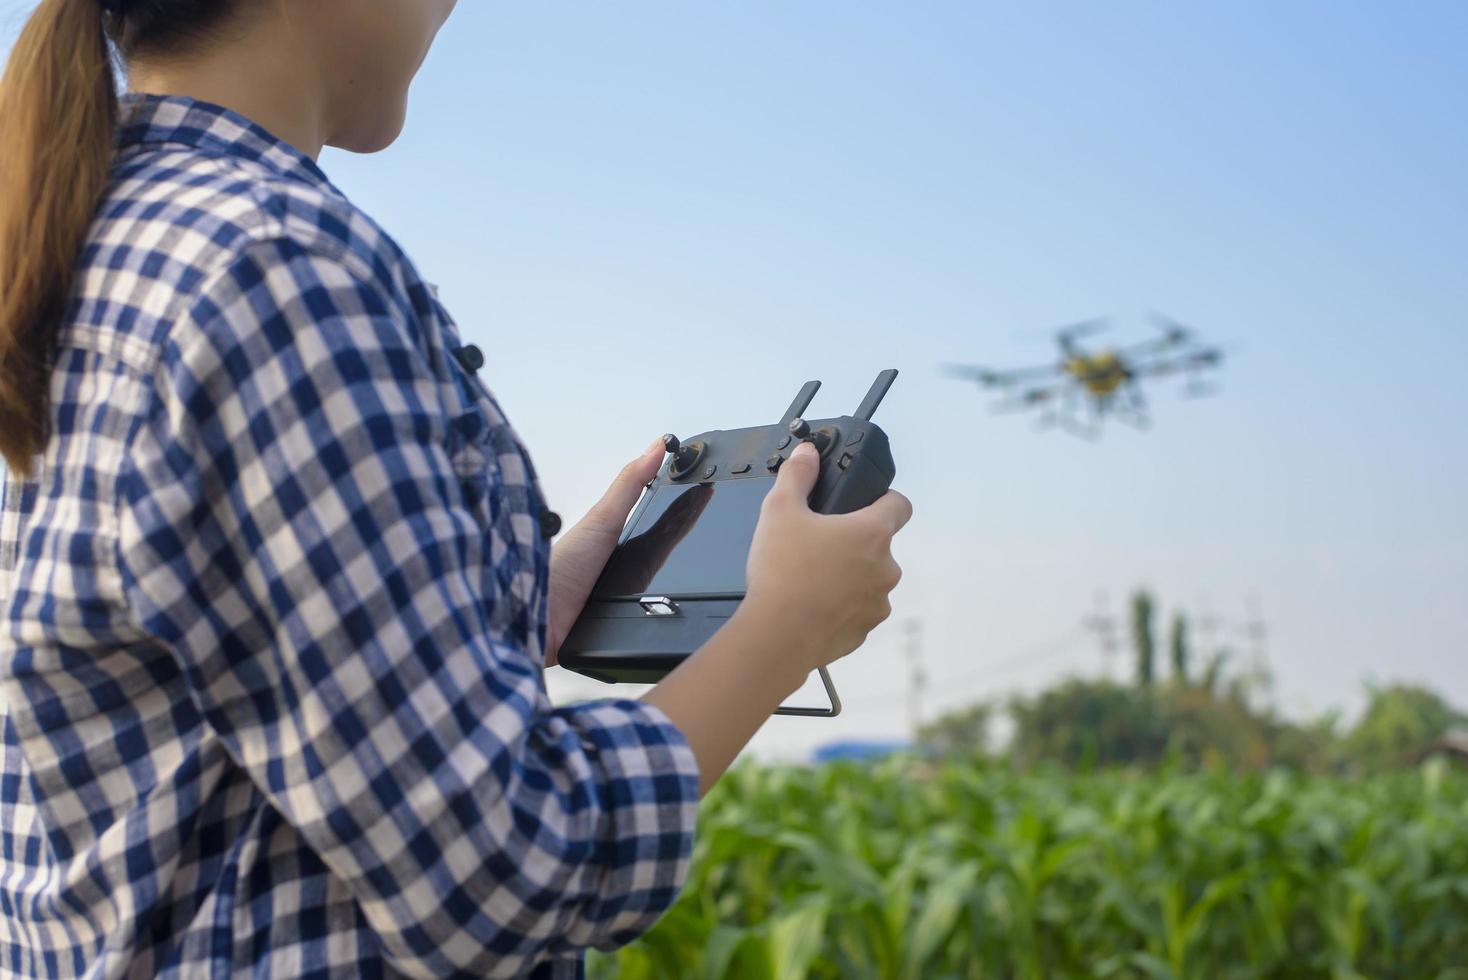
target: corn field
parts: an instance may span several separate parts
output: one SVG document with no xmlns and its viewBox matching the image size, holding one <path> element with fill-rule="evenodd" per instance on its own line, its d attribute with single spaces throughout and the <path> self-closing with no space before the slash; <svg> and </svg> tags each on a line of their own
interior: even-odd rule
<svg viewBox="0 0 1468 980">
<path fill-rule="evenodd" d="M 1174 978 L 1468 978 L 1468 776 L 1438 760 L 1417 769 L 1363 780 L 1278 773 L 1244 776 L 1210 773 L 1017 773 L 1007 769 L 889 759 L 876 766 L 836 765 L 816 769 L 740 767 L 724 778 L 705 802 L 693 868 L 681 899 L 646 937 L 613 953 L 593 953 L 588 965 L 592 978 L 1043 978 L 1059 977 Z"/>
</svg>

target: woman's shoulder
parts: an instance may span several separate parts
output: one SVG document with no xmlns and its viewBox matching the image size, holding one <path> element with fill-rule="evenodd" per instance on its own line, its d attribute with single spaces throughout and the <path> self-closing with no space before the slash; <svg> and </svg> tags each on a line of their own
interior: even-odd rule
<svg viewBox="0 0 1468 980">
<path fill-rule="evenodd" d="M 407 261 L 394 240 L 372 219 L 330 183 L 308 183 L 270 169 L 254 161 L 209 153 L 195 149 L 169 146 L 146 149 L 119 159 L 97 213 L 97 225 L 90 238 L 100 248 L 113 247 L 140 257 L 163 245 L 170 259 L 195 269 L 230 260 L 235 253 L 257 241 L 287 239 L 321 252 L 353 254 L 365 262 L 384 265 Z"/>
<path fill-rule="evenodd" d="M 223 116 L 194 110 L 164 123 L 156 116 L 145 126 L 124 124 L 110 179 L 80 257 L 73 297 L 61 343 L 85 343 L 105 332 L 125 331 L 130 347 L 145 356 L 162 345 L 172 325 L 198 300 L 201 291 L 245 257 L 265 252 L 306 254 L 316 261 L 340 265 L 349 274 L 410 310 L 421 305 L 425 286 L 398 243 L 318 171 L 313 162 L 229 114 Z"/>
</svg>

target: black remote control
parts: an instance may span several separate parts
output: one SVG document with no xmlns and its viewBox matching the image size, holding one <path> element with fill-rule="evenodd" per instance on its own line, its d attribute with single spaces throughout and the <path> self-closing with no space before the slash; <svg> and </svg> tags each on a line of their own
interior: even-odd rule
<svg viewBox="0 0 1468 980">
<path fill-rule="evenodd" d="M 777 424 L 706 432 L 685 440 L 664 436 L 668 457 L 632 512 L 617 544 L 581 615 L 561 646 L 557 661 L 567 669 L 607 682 L 656 683 L 713 635 L 733 613 L 745 594 L 745 565 L 762 501 L 782 464 L 801 441 L 812 442 L 821 454 L 821 472 L 809 499 L 813 511 L 844 514 L 871 504 L 887 491 L 896 473 L 887 435 L 870 420 L 898 373 L 892 369 L 882 371 L 853 415 L 812 421 L 803 417 L 821 382 L 807 381 Z M 782 707 L 778 714 L 835 716 L 841 705 L 824 666 L 819 672 L 831 702 L 831 709 Z"/>
</svg>

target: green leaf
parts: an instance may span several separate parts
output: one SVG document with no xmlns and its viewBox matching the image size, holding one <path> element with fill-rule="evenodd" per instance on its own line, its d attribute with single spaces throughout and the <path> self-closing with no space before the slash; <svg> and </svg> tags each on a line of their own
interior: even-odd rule
<svg viewBox="0 0 1468 980">
<path fill-rule="evenodd" d="M 704 980 L 724 980 L 739 948 L 750 936 L 750 930 L 738 927 L 715 925 L 704 947 L 701 975 Z"/>
<path fill-rule="evenodd" d="M 948 934 L 962 911 L 979 875 L 979 868 L 974 862 L 967 862 L 954 869 L 933 887 L 929 889 L 923 900 L 923 907 L 910 937 L 906 958 L 906 974 L 911 977 L 922 976 L 921 969 Z"/>
<path fill-rule="evenodd" d="M 1132 953 L 1127 959 L 1130 965 L 1156 980 L 1177 980 L 1172 968 L 1162 959 L 1152 954 L 1141 952 Z"/>
<path fill-rule="evenodd" d="M 829 908 L 828 901 L 823 898 L 807 901 L 771 921 L 769 931 L 774 980 L 798 980 L 805 977 L 813 960 L 820 953 L 824 939 L 824 931 Z"/>
</svg>

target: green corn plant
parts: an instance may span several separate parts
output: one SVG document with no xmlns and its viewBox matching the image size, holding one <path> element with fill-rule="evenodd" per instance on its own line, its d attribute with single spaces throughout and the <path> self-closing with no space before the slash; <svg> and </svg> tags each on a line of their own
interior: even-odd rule
<svg viewBox="0 0 1468 980">
<path fill-rule="evenodd" d="M 820 768 L 739 766 L 705 800 L 691 871 L 679 901 L 648 934 L 624 948 L 588 959 L 592 977 L 792 980 L 801 977 L 871 980 L 1094 977 L 1247 980 L 1344 980 L 1357 977 L 1468 980 L 1468 774 L 1440 765 L 1363 778 L 1175 771 L 1018 772 L 1000 766 L 894 758 L 875 765 L 834 765 Z"/>
</svg>

